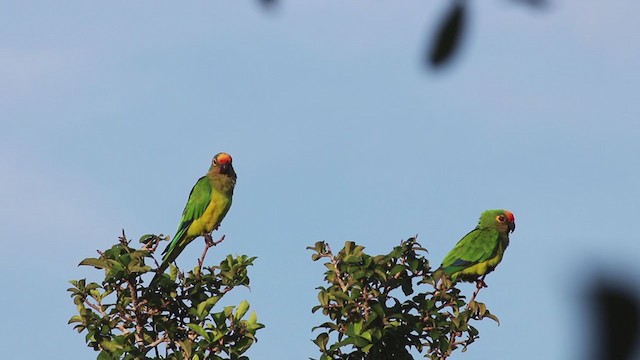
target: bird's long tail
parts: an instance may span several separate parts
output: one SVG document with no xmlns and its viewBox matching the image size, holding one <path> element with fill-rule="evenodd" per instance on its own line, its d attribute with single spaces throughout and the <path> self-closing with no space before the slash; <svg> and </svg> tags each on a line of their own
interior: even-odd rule
<svg viewBox="0 0 640 360">
<path fill-rule="evenodd" d="M 167 268 L 171 262 L 175 260 L 176 255 L 173 259 L 169 261 L 163 260 L 163 261 L 156 271 L 156 273 L 149 285 L 149 286 L 153 286 L 160 278 L 164 273 Z"/>
<path fill-rule="evenodd" d="M 441 267 L 437 268 L 432 274 L 432 277 L 437 281 L 444 275 L 446 274 L 445 270 Z"/>
<path fill-rule="evenodd" d="M 188 239 L 182 239 L 187 237 L 184 231 L 182 231 L 177 233 L 173 240 L 167 247 L 163 252 L 164 256 L 162 262 L 158 268 L 154 277 L 151 281 L 149 286 L 153 286 L 157 282 L 168 267 L 171 263 L 175 261 L 176 259 L 184 249 L 189 241 Z"/>
</svg>

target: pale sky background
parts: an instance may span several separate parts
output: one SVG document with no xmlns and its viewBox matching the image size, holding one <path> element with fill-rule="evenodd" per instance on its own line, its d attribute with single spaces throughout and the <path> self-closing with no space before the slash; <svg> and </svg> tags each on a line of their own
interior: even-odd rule
<svg viewBox="0 0 640 360">
<path fill-rule="evenodd" d="M 5 359 L 94 359 L 96 355 L 66 321 L 76 310 L 66 291 L 70 279 L 100 280 L 101 271 L 77 267 L 78 261 L 114 244 L 122 228 L 133 239 L 147 233 L 173 234 L 192 185 L 205 173 L 215 152 L 230 152 L 239 177 L 233 205 L 220 230 L 228 239 L 208 254 L 210 264 L 230 253 L 258 256 L 251 273 L 252 289 L 237 291 L 238 299 L 248 299 L 265 325 L 249 355 L 254 360 L 317 358 L 311 328 L 325 320 L 311 312 L 325 267 L 311 261 L 307 246 L 324 239 L 338 249 L 347 239 L 365 245 L 371 254 L 382 253 L 417 232 L 434 265 L 476 222 L 482 209 L 505 208 L 515 212 L 517 228 L 502 264 L 489 277 L 479 298 L 503 321 L 499 327 L 490 320 L 478 323 L 481 339 L 451 359 L 582 359 L 588 342 L 582 299 L 588 278 L 604 272 L 613 277 L 624 275 L 640 283 L 640 243 L 635 222 L 640 216 L 640 71 L 640 3 L 628 0 L 554 1 L 545 11 L 506 1 L 473 2 L 463 50 L 456 62 L 442 72 L 427 71 L 421 64 L 426 42 L 446 7 L 447 1 L 286 1 L 267 13 L 254 1 L 215 1 L 173 2 L 1 1 L 0 7 L 0 211 L 3 233 L 0 344 Z M 200 239 L 181 255 L 180 264 L 192 266 L 203 248 Z"/>
</svg>

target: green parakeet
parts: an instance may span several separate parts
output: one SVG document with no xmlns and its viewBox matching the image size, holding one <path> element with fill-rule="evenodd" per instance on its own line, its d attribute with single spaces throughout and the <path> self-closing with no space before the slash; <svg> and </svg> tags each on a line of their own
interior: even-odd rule
<svg viewBox="0 0 640 360">
<path fill-rule="evenodd" d="M 216 230 L 227 213 L 232 203 L 232 197 L 236 181 L 236 174 L 233 168 L 231 155 L 224 153 L 219 153 L 213 157 L 211 165 L 207 174 L 199 179 L 191 190 L 187 203 L 183 211 L 181 220 L 176 233 L 171 242 L 163 252 L 163 259 L 151 284 L 155 283 L 171 262 L 173 262 L 190 242 L 201 235 L 207 237 L 212 231 Z"/>
<path fill-rule="evenodd" d="M 463 237 L 447 255 L 438 270 L 442 271 L 447 274 L 452 281 L 460 280 L 474 282 L 493 270 L 501 262 L 504 253 L 509 243 L 509 233 L 515 231 L 515 219 L 513 214 L 506 210 L 486 210 L 481 215 L 477 227 Z"/>
</svg>

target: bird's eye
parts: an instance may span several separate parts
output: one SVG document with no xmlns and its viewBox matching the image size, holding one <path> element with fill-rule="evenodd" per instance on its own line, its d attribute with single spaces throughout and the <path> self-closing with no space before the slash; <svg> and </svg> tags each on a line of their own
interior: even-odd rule
<svg viewBox="0 0 640 360">
<path fill-rule="evenodd" d="M 213 158 L 212 163 L 215 165 L 219 164 L 218 163 L 217 159 L 215 158 Z"/>
<path fill-rule="evenodd" d="M 501 223 L 504 223 L 506 221 L 506 217 L 503 215 L 498 215 L 496 218 L 497 221 Z"/>
</svg>

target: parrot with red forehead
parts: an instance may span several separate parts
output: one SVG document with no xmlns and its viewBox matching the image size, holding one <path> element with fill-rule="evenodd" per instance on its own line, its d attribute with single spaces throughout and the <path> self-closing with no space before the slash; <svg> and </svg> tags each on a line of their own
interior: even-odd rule
<svg viewBox="0 0 640 360">
<path fill-rule="evenodd" d="M 173 262 L 191 241 L 200 236 L 207 238 L 212 231 L 216 230 L 227 213 L 231 206 L 233 193 L 236 182 L 236 174 L 232 165 L 232 157 L 226 153 L 219 153 L 213 157 L 208 173 L 197 181 L 191 191 L 176 233 L 171 242 L 163 252 L 163 259 L 151 284 L 155 283 L 171 262 Z"/>
<path fill-rule="evenodd" d="M 486 210 L 481 215 L 477 227 L 463 237 L 446 256 L 438 270 L 445 272 L 452 281 L 460 280 L 471 282 L 484 279 L 485 275 L 494 270 L 501 261 L 504 253 L 509 243 L 509 233 L 515 231 L 515 219 L 513 214 L 506 210 Z"/>
</svg>

